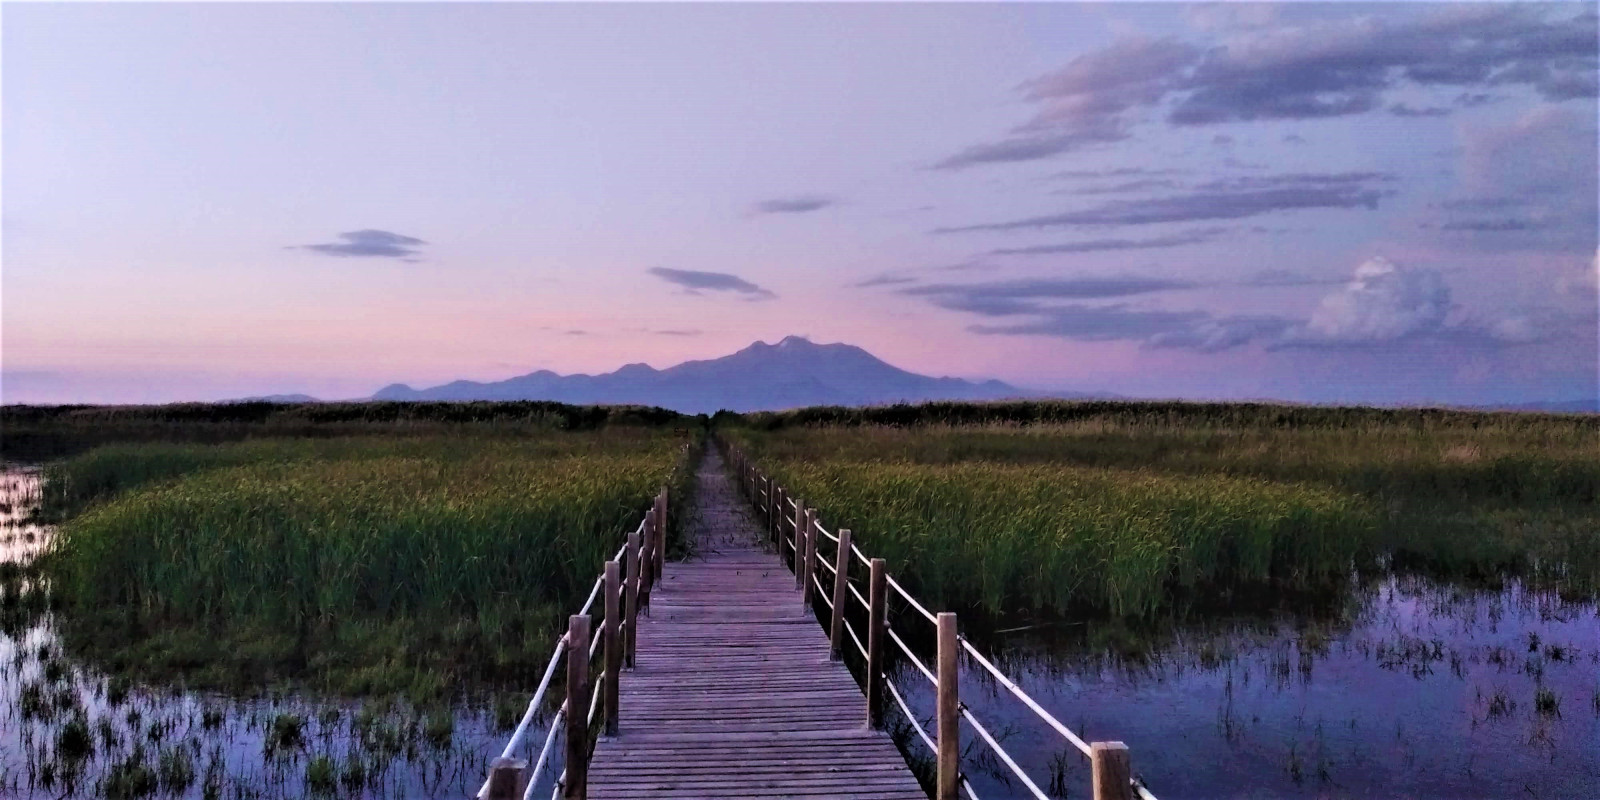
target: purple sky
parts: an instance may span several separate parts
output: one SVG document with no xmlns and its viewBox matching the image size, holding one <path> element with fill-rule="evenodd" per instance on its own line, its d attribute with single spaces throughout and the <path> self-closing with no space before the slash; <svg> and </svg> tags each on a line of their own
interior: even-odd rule
<svg viewBox="0 0 1600 800">
<path fill-rule="evenodd" d="M 540 369 L 597 372 L 640 360 L 661 367 L 795 334 L 860 345 L 898 366 L 927 374 L 998 378 L 1024 387 L 1169 397 L 1479 403 L 1595 397 L 1597 365 L 1597 28 L 1594 5 L 1292 4 L 1276 5 L 380 5 L 376 4 L 6 5 L 3 20 L 3 340 L 0 397 L 5 402 L 150 402 L 300 391 L 327 398 L 363 397 L 384 384 L 500 379 Z"/>
</svg>

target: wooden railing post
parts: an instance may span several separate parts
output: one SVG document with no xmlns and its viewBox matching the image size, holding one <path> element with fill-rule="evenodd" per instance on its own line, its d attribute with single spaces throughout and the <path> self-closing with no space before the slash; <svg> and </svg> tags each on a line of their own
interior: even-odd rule
<svg viewBox="0 0 1600 800">
<path fill-rule="evenodd" d="M 787 490 L 781 487 L 777 490 L 774 511 L 771 519 L 772 537 L 781 561 L 782 553 L 782 540 L 783 514 L 786 507 Z"/>
<path fill-rule="evenodd" d="M 874 558 L 869 561 L 869 601 L 867 659 L 867 684 L 866 693 L 868 726 L 874 729 L 882 729 L 884 701 L 882 647 L 886 632 L 886 571 L 884 559 Z"/>
<path fill-rule="evenodd" d="M 1121 741 L 1091 743 L 1091 750 L 1093 800 L 1134 800 L 1131 765 L 1128 747 Z"/>
<path fill-rule="evenodd" d="M 624 653 L 627 667 L 632 668 L 635 664 L 638 618 L 638 602 L 640 571 L 640 534 L 636 531 L 628 534 L 625 552 L 624 603 L 625 624 L 624 635 Z"/>
<path fill-rule="evenodd" d="M 807 608 L 811 607 L 813 590 L 817 582 L 813 578 L 816 572 L 817 550 L 820 533 L 817 518 L 816 509 L 808 507 L 805 522 L 807 533 L 805 553 L 805 558 L 803 563 L 804 573 L 802 596 L 803 603 Z"/>
<path fill-rule="evenodd" d="M 524 759 L 501 757 L 491 761 L 486 794 L 484 796 L 486 800 L 521 800 L 526 788 L 528 762 Z"/>
<path fill-rule="evenodd" d="M 839 541 L 835 561 L 835 579 L 832 594 L 832 612 L 830 630 L 830 659 L 837 661 L 842 659 L 844 630 L 844 611 L 850 599 L 848 588 L 848 573 L 851 555 L 851 530 L 841 528 L 838 533 Z"/>
<path fill-rule="evenodd" d="M 805 549 L 805 538 L 808 532 L 805 524 L 806 516 L 806 510 L 803 500 L 797 498 L 795 512 L 793 520 L 794 538 L 793 570 L 795 575 L 796 589 L 802 589 L 804 580 L 803 571 L 803 565 Z"/>
<path fill-rule="evenodd" d="M 586 615 L 574 615 L 569 618 L 569 628 L 567 640 L 566 743 L 566 778 L 563 788 L 563 797 L 569 800 L 582 800 L 586 797 L 588 750 L 589 741 L 587 715 L 589 706 L 588 665 L 588 649 L 590 641 L 590 618 Z"/>
<path fill-rule="evenodd" d="M 779 497 L 780 491 L 774 481 L 769 480 L 769 507 L 767 515 L 767 520 L 769 527 L 769 533 L 778 529 L 780 522 L 778 518 L 780 506 Z"/>
<path fill-rule="evenodd" d="M 656 540 L 654 533 L 654 510 L 647 512 L 643 529 L 640 583 L 638 598 L 639 606 L 648 613 L 650 593 L 655 579 L 654 560 L 653 550 Z"/>
<path fill-rule="evenodd" d="M 936 707 L 937 743 L 937 775 L 935 800 L 956 800 L 960 778 L 959 701 L 958 649 L 956 615 L 950 612 L 942 612 L 937 615 L 937 703 Z"/>
<path fill-rule="evenodd" d="M 619 682 L 623 658 L 620 625 L 620 598 L 622 582 L 620 564 L 616 561 L 607 561 L 604 572 L 605 614 L 603 622 L 605 658 L 603 696 L 602 701 L 605 707 L 605 736 L 616 736 L 618 732 L 619 714 Z"/>
<path fill-rule="evenodd" d="M 654 557 L 654 573 L 658 581 L 664 573 L 664 564 L 666 545 L 666 536 L 669 525 L 669 519 L 667 513 L 667 498 L 665 489 L 657 496 L 655 524 L 657 542 L 653 549 Z"/>
</svg>

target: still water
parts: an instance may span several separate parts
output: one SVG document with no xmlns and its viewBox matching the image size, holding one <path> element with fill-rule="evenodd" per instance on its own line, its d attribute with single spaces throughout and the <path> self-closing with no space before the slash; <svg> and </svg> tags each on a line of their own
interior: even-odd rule
<svg viewBox="0 0 1600 800">
<path fill-rule="evenodd" d="M 84 665 L 62 650 L 44 588 L 36 578 L 17 570 L 46 545 L 51 529 L 27 521 L 39 493 L 39 472 L 31 468 L 8 464 L 0 473 L 0 724 L 0 798 L 115 797 L 254 798 L 312 797 L 461 798 L 475 794 L 490 758 L 497 755 L 507 735 L 484 705 L 462 702 L 447 711 L 424 712 L 399 703 L 342 702 L 277 692 L 250 698 L 137 686 Z"/>
<path fill-rule="evenodd" d="M 1571 603 L 1512 584 L 1493 591 L 1459 589 L 1418 578 L 1387 577 L 1354 590 L 1335 614 L 1284 614 L 1191 624 L 1141 642 L 1124 635 L 1112 646 L 1085 625 L 1061 626 L 990 636 L 984 644 L 1001 668 L 1052 714 L 1087 740 L 1122 740 L 1130 746 L 1134 770 L 1160 798 L 1372 797 L 1377 798 L 1600 798 L 1600 612 L 1593 603 Z M 963 671 L 962 699 L 992 731 L 1006 731 L 1002 743 L 1049 794 L 1087 798 L 1091 781 L 1087 761 L 975 666 Z M 965 764 L 980 797 L 1029 796 L 996 761 L 969 757 Z M 917 672 L 901 669 L 896 685 L 917 688 L 913 707 L 931 721 L 932 695 Z"/>
</svg>

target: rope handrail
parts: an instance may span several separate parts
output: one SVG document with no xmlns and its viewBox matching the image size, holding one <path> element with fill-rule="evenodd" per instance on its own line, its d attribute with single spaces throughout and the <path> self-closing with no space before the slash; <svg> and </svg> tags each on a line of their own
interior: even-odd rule
<svg viewBox="0 0 1600 800">
<path fill-rule="evenodd" d="M 938 678 L 912 651 L 906 643 L 894 632 L 892 628 L 886 627 L 886 631 L 891 639 L 905 655 L 908 659 L 928 680 L 933 686 L 938 687 Z"/>
<path fill-rule="evenodd" d="M 819 566 L 827 569 L 832 574 L 837 574 L 837 568 L 825 559 L 818 559 L 817 564 Z"/>
<path fill-rule="evenodd" d="M 593 587 L 590 592 L 586 601 L 577 613 L 581 616 L 590 614 L 592 607 L 600 592 L 604 581 L 604 574 L 597 578 Z"/>
<path fill-rule="evenodd" d="M 814 524 L 817 531 L 825 538 L 830 540 L 836 544 L 838 544 L 839 540 L 838 536 L 827 531 L 818 519 Z"/>
<path fill-rule="evenodd" d="M 565 647 L 567 638 L 564 633 L 558 640 L 548 666 L 522 718 L 501 754 L 501 757 L 510 757 L 525 736 L 529 726 L 536 715 L 539 706 L 556 670 Z"/>
<path fill-rule="evenodd" d="M 1050 800 L 1050 797 L 1046 794 L 1035 784 L 981 723 L 976 718 L 967 707 L 963 704 L 961 708 L 961 714 L 991 749 L 1011 770 L 1024 784 L 1038 800 Z"/>
<path fill-rule="evenodd" d="M 592 725 L 603 693 L 599 691 L 591 691 L 591 700 L 589 709 L 585 721 L 587 725 Z M 607 673 L 604 669 L 590 679 L 593 683 L 598 684 L 606 677 Z"/>
<path fill-rule="evenodd" d="M 1042 707 L 978 651 L 965 636 L 958 636 L 958 641 L 963 645 L 964 649 L 998 681 L 1031 710 L 1071 743 L 1086 756 L 1091 754 L 1090 746 Z"/>
<path fill-rule="evenodd" d="M 820 582 L 820 578 L 815 574 L 812 574 L 812 583 L 816 586 L 818 593 L 817 597 L 827 604 L 831 612 L 833 605 L 832 601 L 827 595 L 827 593 Z"/>
<path fill-rule="evenodd" d="M 866 608 L 870 610 L 870 603 L 866 597 L 864 597 L 854 584 L 847 581 L 847 586 L 849 590 L 861 604 L 863 608 Z"/>
<path fill-rule="evenodd" d="M 933 754 L 938 752 L 937 745 L 912 712 L 904 699 L 887 675 L 883 675 L 883 684 L 892 698 L 894 699 L 914 730 Z"/>
<path fill-rule="evenodd" d="M 848 620 L 844 620 L 844 627 L 847 633 L 853 641 L 861 655 L 864 659 L 869 657 L 866 646 L 864 645 Z"/>
<path fill-rule="evenodd" d="M 931 623 L 936 623 L 936 617 L 924 607 L 906 590 L 891 576 L 885 575 L 888 585 L 901 595 L 909 604 L 919 612 Z"/>
<path fill-rule="evenodd" d="M 528 784 L 523 796 L 525 800 L 529 800 L 533 795 L 533 790 L 538 781 L 538 777 L 547 762 L 555 741 L 556 733 L 561 728 L 561 724 L 564 720 L 567 706 L 564 701 L 553 720 L 548 734 L 533 768 L 528 774 Z M 484 790 L 480 790 L 480 795 Z"/>
</svg>

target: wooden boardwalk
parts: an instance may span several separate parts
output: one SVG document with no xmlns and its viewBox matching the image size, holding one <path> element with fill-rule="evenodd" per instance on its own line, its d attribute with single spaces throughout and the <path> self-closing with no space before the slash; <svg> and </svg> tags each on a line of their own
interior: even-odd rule
<svg viewBox="0 0 1600 800">
<path fill-rule="evenodd" d="M 697 556 L 670 566 L 652 592 L 649 616 L 639 618 L 636 667 L 620 681 L 620 735 L 600 738 L 588 767 L 588 796 L 595 799 L 628 798 L 836 797 L 869 800 L 926 800 L 926 796 L 887 733 L 867 728 L 864 696 L 843 663 L 830 660 L 828 637 L 812 613 L 804 608 L 792 574 L 764 544 L 765 537 L 740 501 L 715 449 L 709 451 L 699 470 L 695 516 L 690 529 Z"/>
</svg>

